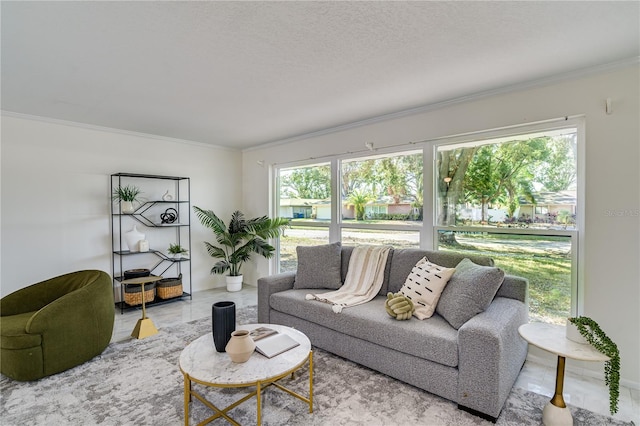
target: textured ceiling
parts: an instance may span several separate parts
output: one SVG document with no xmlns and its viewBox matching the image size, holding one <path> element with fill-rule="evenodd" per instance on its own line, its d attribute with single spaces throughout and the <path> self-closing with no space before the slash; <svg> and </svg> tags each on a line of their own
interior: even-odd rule
<svg viewBox="0 0 640 426">
<path fill-rule="evenodd" d="M 499 2 L 157 2 L 1 2 L 2 93 L 1 104 L 3 110 L 231 147 L 246 148 L 379 116 L 588 68 L 638 58 L 640 47 L 640 2 Z"/>
</svg>

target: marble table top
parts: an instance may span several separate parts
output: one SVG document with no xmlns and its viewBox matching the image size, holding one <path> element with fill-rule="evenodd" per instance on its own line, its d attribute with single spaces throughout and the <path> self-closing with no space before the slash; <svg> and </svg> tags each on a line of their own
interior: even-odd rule
<svg viewBox="0 0 640 426">
<path fill-rule="evenodd" d="M 286 333 L 297 341 L 300 345 L 270 359 L 256 352 L 253 353 L 248 361 L 244 363 L 233 363 L 226 352 L 217 352 L 214 345 L 212 333 L 207 333 L 191 343 L 182 351 L 179 361 L 180 369 L 193 380 L 207 384 L 237 386 L 254 384 L 293 371 L 307 361 L 312 346 L 306 335 L 299 331 L 289 327 L 273 324 L 247 324 L 238 326 L 237 330 L 252 330 L 262 326 L 274 329 L 281 333 Z"/>
<path fill-rule="evenodd" d="M 529 343 L 554 354 L 568 358 L 585 361 L 608 361 L 609 357 L 601 353 L 589 344 L 583 344 L 575 342 L 566 338 L 566 327 L 561 325 L 541 323 L 529 323 L 520 326 L 518 331 L 523 338 Z"/>
</svg>

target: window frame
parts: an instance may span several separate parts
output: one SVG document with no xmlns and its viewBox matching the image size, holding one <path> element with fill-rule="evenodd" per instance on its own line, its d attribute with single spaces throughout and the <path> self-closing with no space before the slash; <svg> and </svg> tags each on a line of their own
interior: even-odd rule
<svg viewBox="0 0 640 426">
<path fill-rule="evenodd" d="M 583 291 L 584 248 L 585 176 L 584 170 L 585 144 L 585 120 L 583 116 L 570 117 L 560 119 L 511 127 L 444 138 L 427 142 L 425 151 L 431 153 L 431 164 L 435 165 L 436 152 L 439 147 L 451 145 L 457 145 L 479 141 L 508 139 L 519 135 L 552 132 L 564 129 L 575 129 L 577 134 L 576 189 L 576 224 L 575 229 L 566 230 L 554 229 L 493 228 L 474 226 L 445 226 L 437 224 L 436 198 L 437 194 L 436 181 L 437 171 L 434 166 L 430 174 L 431 180 L 428 184 L 431 189 L 430 199 L 432 200 L 431 219 L 432 227 L 427 227 L 432 231 L 428 237 L 430 249 L 436 249 L 438 245 L 438 233 L 444 230 L 470 232 L 484 232 L 498 234 L 555 236 L 571 237 L 571 299 L 570 316 L 576 316 L 583 311 L 584 302 Z"/>
<path fill-rule="evenodd" d="M 571 316 L 577 316 L 583 311 L 584 301 L 584 279 L 585 179 L 585 116 L 574 116 L 516 125 L 506 127 L 402 144 L 376 149 L 375 155 L 386 156 L 394 154 L 405 155 L 411 152 L 422 151 L 423 165 L 423 219 L 421 223 L 407 224 L 382 223 L 376 224 L 343 222 L 342 218 L 340 189 L 341 167 L 343 161 L 355 161 L 372 157 L 371 151 L 348 152 L 310 159 L 273 165 L 271 174 L 272 214 L 277 215 L 280 202 L 280 189 L 279 173 L 281 169 L 329 164 L 331 171 L 331 203 L 332 215 L 330 223 L 299 223 L 295 226 L 313 226 L 329 227 L 329 243 L 341 241 L 342 229 L 394 230 L 419 232 L 419 245 L 421 249 L 434 250 L 438 247 L 438 233 L 443 230 L 482 232 L 501 234 L 522 234 L 571 237 Z M 576 196 L 576 229 L 565 230 L 555 229 L 529 229 L 525 231 L 519 228 L 494 228 L 467 226 L 441 226 L 436 223 L 437 195 L 435 162 L 437 149 L 442 146 L 463 144 L 492 139 L 497 141 L 525 134 L 532 134 L 557 131 L 568 128 L 575 129 L 577 133 Z M 277 248 L 276 255 L 271 259 L 270 270 L 280 272 L 279 238 L 275 243 Z"/>
</svg>

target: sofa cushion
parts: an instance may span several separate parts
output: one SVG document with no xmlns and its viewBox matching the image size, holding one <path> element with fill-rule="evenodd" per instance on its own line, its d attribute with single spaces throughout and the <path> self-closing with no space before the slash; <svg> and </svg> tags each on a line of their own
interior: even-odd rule
<svg viewBox="0 0 640 426">
<path fill-rule="evenodd" d="M 414 303 L 415 310 L 413 315 L 421 320 L 430 318 L 433 314 L 441 294 L 450 278 L 456 269 L 452 268 L 445 268 L 428 261 L 426 257 L 422 257 L 415 265 L 401 289 L 400 292 Z"/>
<path fill-rule="evenodd" d="M 294 285 L 294 289 L 338 289 L 342 286 L 341 273 L 341 242 L 316 246 L 298 246 L 296 249 L 298 260 L 296 275 Z"/>
<path fill-rule="evenodd" d="M 310 321 L 333 330 L 424 359 L 454 367 L 458 365 L 458 354 L 457 331 L 437 314 L 425 321 L 397 321 L 387 314 L 384 307 L 385 296 L 377 296 L 368 303 L 347 308 L 338 314 L 333 312 L 329 303 L 305 300 L 306 290 L 288 290 L 272 294 L 270 298 L 270 305 L 272 309 Z"/>
<path fill-rule="evenodd" d="M 498 268 L 478 265 L 467 258 L 461 261 L 456 267 L 455 271 L 441 296 L 436 308 L 436 312 L 446 319 L 455 329 L 459 329 L 463 324 L 476 315 L 486 310 L 491 303 L 496 293 L 504 280 L 504 271 Z"/>
</svg>

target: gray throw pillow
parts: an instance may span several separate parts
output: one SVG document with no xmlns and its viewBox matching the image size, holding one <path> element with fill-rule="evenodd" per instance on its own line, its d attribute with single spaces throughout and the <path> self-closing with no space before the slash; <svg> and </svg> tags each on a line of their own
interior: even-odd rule
<svg viewBox="0 0 640 426">
<path fill-rule="evenodd" d="M 317 246 L 298 246 L 296 249 L 298 261 L 296 275 L 294 283 L 294 289 L 338 289 L 342 286 L 341 275 L 341 242 Z"/>
<path fill-rule="evenodd" d="M 504 271 L 498 268 L 477 265 L 466 257 L 457 266 L 442 294 L 436 308 L 436 312 L 448 321 L 455 329 L 459 329 L 462 325 L 476 315 L 484 311 L 488 308 L 504 279 Z"/>
</svg>

